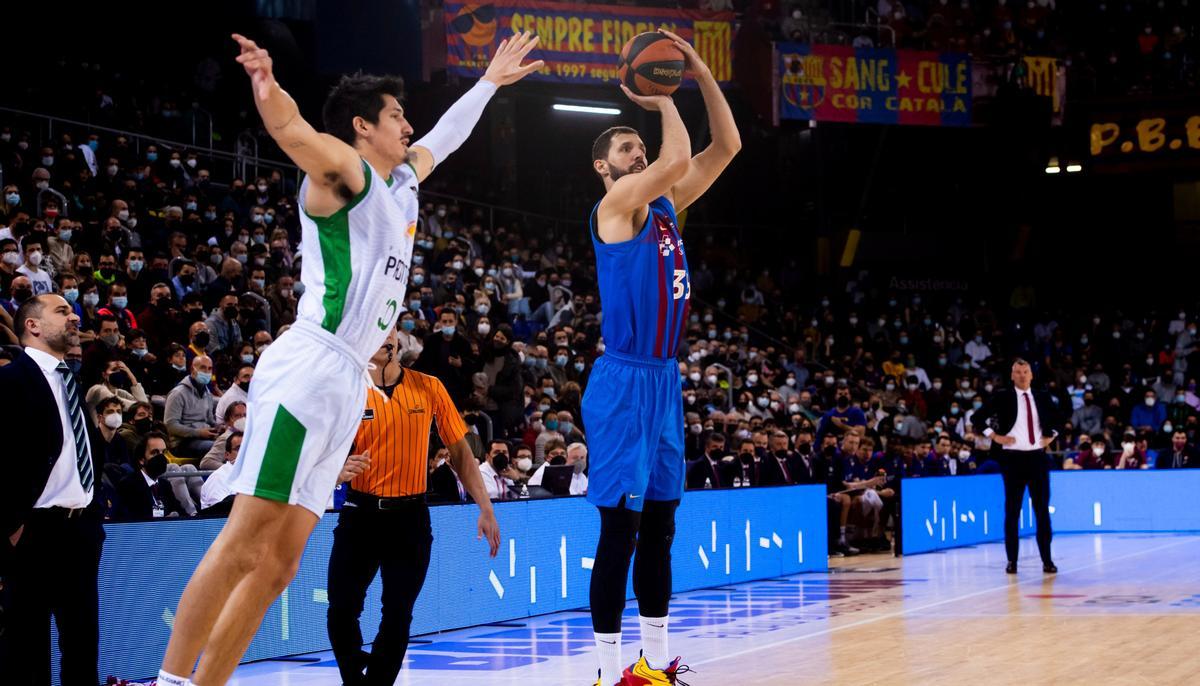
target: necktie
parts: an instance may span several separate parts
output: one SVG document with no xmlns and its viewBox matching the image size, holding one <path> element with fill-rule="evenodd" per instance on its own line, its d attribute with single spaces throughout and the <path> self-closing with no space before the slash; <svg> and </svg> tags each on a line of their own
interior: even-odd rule
<svg viewBox="0 0 1200 686">
<path fill-rule="evenodd" d="M 1029 394 L 1030 393 L 1026 392 L 1023 395 L 1025 400 L 1027 411 L 1027 428 L 1030 444 L 1036 446 L 1037 443 L 1034 436 L 1034 431 L 1033 412 Z"/>
<path fill-rule="evenodd" d="M 718 475 L 718 466 L 716 463 L 712 462 L 710 457 L 710 462 L 712 474 L 712 488 L 720 488 L 720 481 Z"/>
<path fill-rule="evenodd" d="M 66 393 L 67 408 L 75 439 L 77 468 L 84 491 L 89 493 L 92 489 L 94 480 L 92 461 L 89 442 L 87 437 L 77 384 L 72 373 L 65 363 L 61 362 L 56 369 L 62 377 Z"/>
<path fill-rule="evenodd" d="M 776 459 L 779 465 L 782 472 L 784 482 L 790 484 L 791 482 L 790 476 L 788 470 L 785 459 L 777 457 L 776 455 Z"/>
<path fill-rule="evenodd" d="M 507 488 L 506 490 L 502 477 L 497 474 L 496 481 L 498 494 L 497 499 L 504 499 L 506 495 Z"/>
</svg>

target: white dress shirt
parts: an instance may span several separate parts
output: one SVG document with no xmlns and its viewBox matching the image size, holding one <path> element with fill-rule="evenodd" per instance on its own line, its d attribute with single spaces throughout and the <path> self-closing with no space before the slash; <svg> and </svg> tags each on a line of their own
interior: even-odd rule
<svg viewBox="0 0 1200 686">
<path fill-rule="evenodd" d="M 1031 389 L 1023 391 L 1015 389 L 1017 408 L 1016 421 L 1007 437 L 1015 439 L 1015 443 L 1007 446 L 1002 446 L 1004 450 L 1028 452 L 1042 449 L 1040 442 L 1042 432 L 1035 399 Z M 1031 410 L 1032 414 L 1033 434 L 1033 441 L 1031 444 L 1028 429 L 1028 414 Z M 989 428 L 985 433 L 990 439 L 994 432 Z M 1028 398 L 1028 408 L 1027 410 L 1026 397 Z"/>
<path fill-rule="evenodd" d="M 57 370 L 60 360 L 42 351 L 28 347 L 24 350 L 40 367 L 52 392 L 59 411 L 63 437 L 62 449 L 49 477 L 44 490 L 34 504 L 35 508 L 61 507 L 74 509 L 87 507 L 92 502 L 93 492 L 84 490 L 78 469 L 75 437 L 68 411 L 64 379 Z M 81 408 L 84 413 L 82 391 L 79 389 Z"/>
<path fill-rule="evenodd" d="M 218 423 L 224 422 L 224 414 L 227 408 L 234 402 L 242 402 L 244 403 L 248 401 L 248 394 L 236 382 L 229 387 L 217 402 L 215 413 L 215 418 Z"/>
<path fill-rule="evenodd" d="M 207 508 L 219 503 L 233 493 L 230 484 L 234 464 L 227 462 L 206 478 L 201 489 L 201 509 Z"/>
<path fill-rule="evenodd" d="M 504 477 L 498 476 L 490 462 L 485 460 L 480 466 L 480 472 L 490 500 L 502 500 L 508 498 L 508 492 L 507 487 L 512 485 L 512 481 Z"/>
</svg>

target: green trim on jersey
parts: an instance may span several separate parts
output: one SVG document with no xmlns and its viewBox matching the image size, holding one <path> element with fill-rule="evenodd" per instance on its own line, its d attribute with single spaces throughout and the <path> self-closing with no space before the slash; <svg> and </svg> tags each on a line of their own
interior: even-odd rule
<svg viewBox="0 0 1200 686">
<path fill-rule="evenodd" d="M 284 406 L 279 404 L 270 432 L 254 492 L 255 496 L 287 503 L 290 498 L 301 452 L 307 429 Z"/>
<path fill-rule="evenodd" d="M 350 202 L 328 217 L 307 216 L 317 225 L 321 258 L 325 272 L 324 284 L 325 288 L 322 304 L 325 313 L 321 323 L 323 329 L 335 334 L 343 316 L 352 272 L 350 241 L 349 212 L 365 198 L 371 187 L 371 170 L 363 160 L 364 187 Z"/>
</svg>

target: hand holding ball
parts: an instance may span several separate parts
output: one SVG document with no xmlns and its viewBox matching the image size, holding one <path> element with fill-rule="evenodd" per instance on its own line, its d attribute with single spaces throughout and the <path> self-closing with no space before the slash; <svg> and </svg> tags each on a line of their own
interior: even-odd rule
<svg viewBox="0 0 1200 686">
<path fill-rule="evenodd" d="M 658 32 L 647 32 L 636 35 L 627 42 L 621 51 L 618 74 L 620 82 L 637 96 L 669 96 L 678 88 L 682 81 L 686 64 L 685 55 L 672 39 Z"/>
</svg>

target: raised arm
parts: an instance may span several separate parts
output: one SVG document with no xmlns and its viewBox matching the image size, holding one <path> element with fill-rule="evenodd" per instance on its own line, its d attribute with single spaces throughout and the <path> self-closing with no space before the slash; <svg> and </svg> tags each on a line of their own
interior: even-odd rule
<svg viewBox="0 0 1200 686">
<path fill-rule="evenodd" d="M 539 38 L 526 32 L 502 41 L 481 80 L 449 108 L 429 133 L 413 143 L 409 151 L 409 161 L 417 175 L 419 181 L 424 181 L 436 166 L 461 146 L 469 136 L 487 104 L 498 88 L 514 83 L 542 67 L 544 63 L 538 60 L 522 66 L 521 62 L 538 44 Z"/>
<path fill-rule="evenodd" d="M 740 135 L 730 108 L 714 76 L 692 46 L 677 35 L 664 29 L 658 31 L 673 40 L 685 56 L 685 71 L 697 81 L 704 100 L 712 137 L 711 143 L 691 160 L 686 173 L 672 188 L 670 193 L 676 212 L 681 212 L 695 202 L 712 184 L 741 149 Z"/>
<path fill-rule="evenodd" d="M 600 203 L 597 214 L 598 231 L 602 240 L 609 243 L 629 240 L 634 234 L 632 218 L 637 211 L 645 207 L 653 200 L 667 193 L 687 173 L 690 156 L 690 139 L 673 100 L 667 96 L 637 96 L 622 84 L 622 89 L 631 100 L 648 111 L 657 111 L 661 113 L 663 142 L 659 157 L 641 172 L 626 174 L 615 181 Z"/>
<path fill-rule="evenodd" d="M 309 176 L 310 182 L 329 196 L 320 199 L 321 211 L 331 204 L 334 211 L 347 201 L 347 191 L 350 196 L 361 191 L 365 183 L 359 155 L 351 146 L 333 136 L 317 132 L 300 114 L 297 104 L 278 84 L 273 75 L 272 60 L 266 50 L 258 47 L 255 42 L 238 34 L 233 34 L 233 39 L 240 45 L 241 53 L 237 58 L 251 78 L 256 106 L 268 132 L 288 157 Z"/>
</svg>

